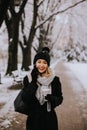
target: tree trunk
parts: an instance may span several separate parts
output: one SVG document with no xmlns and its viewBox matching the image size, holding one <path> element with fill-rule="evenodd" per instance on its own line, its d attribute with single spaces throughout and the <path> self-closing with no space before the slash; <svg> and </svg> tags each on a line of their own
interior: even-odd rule
<svg viewBox="0 0 87 130">
<path fill-rule="evenodd" d="M 18 63 L 17 59 L 18 55 L 17 57 L 18 51 L 18 44 L 19 30 L 19 20 L 17 16 L 12 20 L 11 20 L 9 24 L 7 23 L 8 32 L 9 36 L 9 42 L 8 57 L 8 64 L 6 74 L 10 74 L 13 72 L 11 71 L 17 70 L 17 63 Z"/>
<path fill-rule="evenodd" d="M 10 0 L 0 0 L 0 26 L 1 26 L 6 14 L 9 4 Z"/>
<path fill-rule="evenodd" d="M 19 24 L 21 17 L 22 13 L 24 12 L 24 8 L 26 4 L 27 0 L 23 0 L 21 6 L 20 4 L 20 8 L 19 12 L 16 13 L 15 8 L 14 1 L 9 1 L 11 2 L 10 5 L 8 16 L 8 18 L 6 20 L 8 32 L 9 40 L 9 48 L 8 52 L 9 50 L 8 54 L 9 52 L 8 57 L 8 63 L 7 70 L 6 74 L 11 74 L 11 72 L 17 70 L 18 60 L 18 49 L 19 35 Z"/>
<path fill-rule="evenodd" d="M 12 59 L 12 71 L 19 69 L 17 68 L 18 62 L 18 45 L 19 31 L 19 21 L 16 17 L 14 20 L 14 30 L 13 43 L 14 43 L 13 46 Z"/>
<path fill-rule="evenodd" d="M 37 16 L 38 8 L 37 4 L 38 0 L 34 0 L 34 7 L 33 18 L 31 27 L 30 32 L 30 34 L 28 40 L 28 49 L 27 62 L 27 66 L 31 65 L 31 48 L 34 38 L 36 32 L 35 25 L 36 27 L 37 18 L 38 14 Z"/>
</svg>

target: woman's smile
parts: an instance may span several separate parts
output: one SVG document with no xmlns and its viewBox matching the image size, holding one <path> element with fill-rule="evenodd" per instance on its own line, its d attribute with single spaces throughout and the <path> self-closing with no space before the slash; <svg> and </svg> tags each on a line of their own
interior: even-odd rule
<svg viewBox="0 0 87 130">
<path fill-rule="evenodd" d="M 42 59 L 38 59 L 36 63 L 36 67 L 38 70 L 38 72 L 42 74 L 45 73 L 48 68 L 48 65 L 46 61 Z"/>
</svg>

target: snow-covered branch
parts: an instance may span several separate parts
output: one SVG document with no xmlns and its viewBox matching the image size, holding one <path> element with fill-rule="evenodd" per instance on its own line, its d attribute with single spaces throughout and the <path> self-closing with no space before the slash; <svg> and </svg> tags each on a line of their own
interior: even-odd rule
<svg viewBox="0 0 87 130">
<path fill-rule="evenodd" d="M 37 6 L 40 7 L 38 6 L 42 5 L 42 3 L 46 0 L 41 0 L 43 1 L 39 2 Z"/>
<path fill-rule="evenodd" d="M 39 28 L 41 26 L 54 16 L 65 12 L 70 9 L 77 6 L 79 4 L 87 1 L 87 0 L 82 0 L 78 2 L 62 10 L 58 11 L 57 11 L 53 13 L 47 18 L 38 25 L 34 28 L 36 29 Z"/>
</svg>

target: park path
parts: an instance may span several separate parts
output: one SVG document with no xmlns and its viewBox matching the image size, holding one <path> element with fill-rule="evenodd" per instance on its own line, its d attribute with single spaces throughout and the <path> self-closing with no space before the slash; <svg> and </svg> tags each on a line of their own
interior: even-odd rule
<svg viewBox="0 0 87 130">
<path fill-rule="evenodd" d="M 58 117 L 59 126 L 59 130 L 87 130 L 87 117 L 85 117 L 85 116 L 87 113 L 87 112 L 86 113 L 85 115 L 85 111 L 87 111 L 87 101 L 86 100 L 87 99 L 86 97 L 85 99 L 86 104 L 85 109 L 84 108 L 85 103 L 84 105 L 83 103 L 82 106 L 80 102 L 82 102 L 82 97 L 83 97 L 85 93 L 82 87 L 82 86 L 71 71 L 67 68 L 61 63 L 59 63 L 55 68 L 56 73 L 60 78 L 62 85 L 63 96 L 64 98 L 62 105 L 60 105 L 60 106 L 56 108 L 56 110 Z M 87 97 L 87 95 L 84 96 L 86 96 Z M 83 109 L 85 110 L 83 111 L 83 110 Z"/>
</svg>

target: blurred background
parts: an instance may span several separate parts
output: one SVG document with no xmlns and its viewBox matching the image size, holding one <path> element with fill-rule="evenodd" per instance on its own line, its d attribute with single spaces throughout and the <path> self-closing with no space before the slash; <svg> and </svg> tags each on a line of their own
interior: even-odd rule
<svg viewBox="0 0 87 130">
<path fill-rule="evenodd" d="M 0 14 L 1 14 L 0 39 L 0 62 L 5 69 L 5 73 L 11 75 L 12 71 L 14 71 L 18 69 L 19 63 L 20 65 L 20 69 L 23 70 L 28 71 L 29 67 L 32 63 L 32 59 L 36 52 L 44 46 L 48 46 L 51 49 L 50 54 L 53 61 L 56 57 L 60 62 L 60 60 L 66 62 L 82 62 L 86 63 L 87 61 L 87 25 L 86 27 L 87 21 L 87 1 L 85 0 L 53 0 L 55 1 L 49 0 L 8 0 L 8 3 L 4 4 L 5 0 L 4 1 L 0 0 L 1 6 L 2 8 Z M 1 5 L 5 5 L 5 7 L 3 6 Z"/>
</svg>

